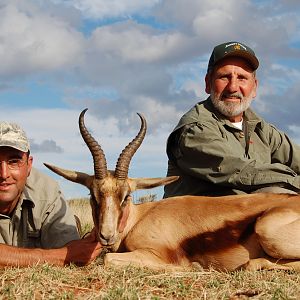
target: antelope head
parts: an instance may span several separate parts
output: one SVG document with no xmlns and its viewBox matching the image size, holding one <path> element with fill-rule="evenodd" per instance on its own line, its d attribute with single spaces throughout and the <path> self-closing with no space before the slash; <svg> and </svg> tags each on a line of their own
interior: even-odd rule
<svg viewBox="0 0 300 300">
<path fill-rule="evenodd" d="M 129 211 L 130 196 L 133 191 L 140 189 L 147 189 L 168 184 L 178 179 L 178 176 L 174 176 L 161 178 L 128 178 L 128 173 L 130 161 L 137 150 L 140 146 L 146 134 L 146 119 L 140 114 L 138 114 L 141 120 L 141 126 L 139 131 L 135 138 L 125 147 L 119 157 L 114 171 L 108 170 L 105 156 L 101 147 L 88 131 L 84 123 L 84 115 L 87 109 L 84 109 L 79 116 L 79 126 L 80 132 L 93 157 L 94 169 L 94 175 L 92 176 L 85 173 L 75 171 L 67 170 L 51 165 L 45 163 L 45 166 L 54 172 L 68 180 L 84 185 L 90 190 L 90 201 L 92 209 L 93 219 L 99 242 L 103 245 L 112 247 L 120 242 L 120 235 L 124 229 L 128 217 Z"/>
</svg>

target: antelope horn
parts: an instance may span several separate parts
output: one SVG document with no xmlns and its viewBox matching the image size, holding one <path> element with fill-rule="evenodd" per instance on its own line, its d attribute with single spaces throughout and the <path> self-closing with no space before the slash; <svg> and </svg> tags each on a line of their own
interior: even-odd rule
<svg viewBox="0 0 300 300">
<path fill-rule="evenodd" d="M 90 189 L 92 184 L 92 179 L 93 177 L 85 173 L 69 170 L 63 169 L 50 164 L 44 163 L 45 166 L 55 173 L 73 182 L 81 184 L 85 186 Z"/>
<path fill-rule="evenodd" d="M 85 126 L 84 121 L 84 116 L 85 112 L 89 109 L 85 108 L 81 113 L 79 117 L 79 126 L 82 137 L 89 149 L 93 157 L 94 167 L 94 174 L 96 179 L 104 179 L 107 175 L 108 174 L 107 169 L 107 165 L 105 156 L 103 151 L 101 147 L 97 142 L 91 135 Z"/>
<path fill-rule="evenodd" d="M 140 146 L 145 136 L 147 127 L 146 121 L 143 115 L 137 113 L 139 116 L 141 120 L 141 126 L 139 131 L 136 137 L 127 145 L 119 156 L 115 170 L 115 177 L 120 180 L 124 180 L 127 178 L 130 161 L 137 150 Z"/>
</svg>

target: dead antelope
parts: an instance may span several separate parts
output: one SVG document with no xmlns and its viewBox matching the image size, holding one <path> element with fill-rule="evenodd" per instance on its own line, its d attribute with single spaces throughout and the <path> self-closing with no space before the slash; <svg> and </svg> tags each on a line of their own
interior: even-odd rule
<svg viewBox="0 0 300 300">
<path fill-rule="evenodd" d="M 155 178 L 128 178 L 129 164 L 134 154 L 141 144 L 146 132 L 146 121 L 140 114 L 141 126 L 139 133 L 125 148 L 120 155 L 114 172 L 108 170 L 104 153 L 99 145 L 87 130 L 84 124 L 85 109 L 79 116 L 79 126 L 81 134 L 93 157 L 94 165 L 94 176 L 79 172 L 66 170 L 46 164 L 48 168 L 67 179 L 85 186 L 90 190 L 93 218 L 99 241 L 106 247 L 117 253 L 107 253 L 105 259 L 105 264 L 112 265 L 126 265 L 131 264 L 156 268 L 167 268 L 190 267 L 195 261 L 205 268 L 212 267 L 219 270 L 233 270 L 241 268 L 246 268 L 252 270 L 266 268 L 300 269 L 300 196 L 287 194 L 255 194 L 218 197 L 188 196 L 174 197 L 155 202 L 133 205 L 130 194 L 134 191 L 140 189 L 146 189 L 167 184 L 177 179 L 177 177 Z"/>
</svg>

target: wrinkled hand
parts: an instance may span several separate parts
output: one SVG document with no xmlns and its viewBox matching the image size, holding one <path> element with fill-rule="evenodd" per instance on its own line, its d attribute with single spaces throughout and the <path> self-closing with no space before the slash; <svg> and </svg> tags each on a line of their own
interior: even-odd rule
<svg viewBox="0 0 300 300">
<path fill-rule="evenodd" d="M 80 240 L 75 240 L 70 242 L 65 246 L 67 249 L 67 253 L 65 261 L 65 264 L 73 263 L 80 266 L 86 265 L 92 262 L 101 252 L 102 248 L 101 244 L 97 241 L 96 236 L 96 232 L 94 228 L 89 235 L 88 235 L 84 238 Z"/>
</svg>

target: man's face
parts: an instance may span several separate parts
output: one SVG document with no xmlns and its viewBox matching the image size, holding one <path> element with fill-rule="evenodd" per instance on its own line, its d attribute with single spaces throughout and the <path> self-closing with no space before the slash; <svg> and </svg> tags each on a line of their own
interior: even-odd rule
<svg viewBox="0 0 300 300">
<path fill-rule="evenodd" d="M 250 105 L 254 97 L 256 96 L 257 82 L 253 71 L 244 59 L 233 57 L 229 57 L 222 60 L 214 69 L 211 73 L 206 76 L 206 92 L 211 95 L 211 99 L 215 108 L 232 122 L 237 122 L 241 121 L 244 112 Z"/>
<path fill-rule="evenodd" d="M 16 149 L 9 147 L 0 147 L 0 213 L 9 214 L 15 207 L 19 200 L 20 196 L 23 191 L 28 176 L 29 176 L 32 166 L 32 156 L 28 157 L 28 154 L 20 151 Z"/>
</svg>

